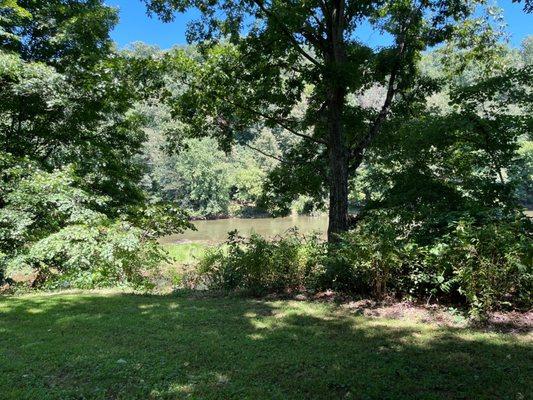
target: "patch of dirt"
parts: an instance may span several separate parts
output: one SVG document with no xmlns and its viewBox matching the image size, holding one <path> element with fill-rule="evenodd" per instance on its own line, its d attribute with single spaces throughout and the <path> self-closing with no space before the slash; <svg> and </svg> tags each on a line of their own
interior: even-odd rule
<svg viewBox="0 0 533 400">
<path fill-rule="evenodd" d="M 467 322 L 466 318 L 459 314 L 454 314 L 443 308 L 438 306 L 428 306 L 407 302 L 399 302 L 387 301 L 379 302 L 372 300 L 360 300 L 358 301 L 352 301 L 341 304 L 341 307 L 357 314 L 369 317 L 376 317 L 394 319 L 405 319 L 414 320 L 420 322 L 434 323 L 439 325 L 454 326 L 465 326 Z"/>
<path fill-rule="evenodd" d="M 7 283 L 3 284 L 0 284 L 0 294 L 6 294 L 10 293 L 11 289 L 11 285 Z"/>
<path fill-rule="evenodd" d="M 533 311 L 519 312 L 515 311 L 509 312 L 495 312 L 490 315 L 487 322 L 487 326 L 495 329 L 493 330 L 511 332 L 515 331 L 518 332 L 528 332 L 533 333 Z"/>
<path fill-rule="evenodd" d="M 522 312 L 515 311 L 505 312 L 500 311 L 489 314 L 485 320 L 477 321 L 470 318 L 465 310 L 460 310 L 435 304 L 428 304 L 420 302 L 399 301 L 391 298 L 378 301 L 370 299 L 354 300 L 344 296 L 340 296 L 332 290 L 312 294 L 308 293 L 286 294 L 277 298 L 292 299 L 298 301 L 316 301 L 336 303 L 342 309 L 351 313 L 368 317 L 412 320 L 418 322 L 429 323 L 447 327 L 480 329 L 478 330 L 509 333 L 533 333 L 533 310 Z"/>
<path fill-rule="evenodd" d="M 419 322 L 430 323 L 448 327 L 469 327 L 489 331 L 511 333 L 533 333 L 533 311 L 523 312 L 511 311 L 513 312 L 496 312 L 489 314 L 486 320 L 481 321 L 477 321 L 470 319 L 465 311 L 459 311 L 438 305 L 428 305 L 409 302 L 387 301 L 379 302 L 372 300 L 360 300 L 341 303 L 341 307 L 351 312 L 369 317 L 375 317 L 395 319 L 404 319 L 413 320 Z"/>
</svg>

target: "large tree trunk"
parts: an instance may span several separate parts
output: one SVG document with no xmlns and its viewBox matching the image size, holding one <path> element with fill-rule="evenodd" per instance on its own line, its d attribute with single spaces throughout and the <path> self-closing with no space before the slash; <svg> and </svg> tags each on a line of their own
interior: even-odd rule
<svg viewBox="0 0 533 400">
<path fill-rule="evenodd" d="M 328 39 L 329 49 L 327 56 L 327 64 L 329 68 L 325 83 L 328 90 L 328 130 L 329 136 L 328 140 L 329 154 L 329 185 L 330 192 L 328 238 L 328 242 L 335 242 L 339 239 L 338 235 L 348 230 L 348 152 L 346 146 L 343 118 L 343 113 L 345 105 L 346 89 L 343 67 L 346 57 L 344 41 L 344 16 L 345 18 L 344 0 L 335 0 L 330 2 L 331 13 Z"/>
<path fill-rule="evenodd" d="M 342 121 L 342 114 L 344 106 L 345 96 L 345 89 L 336 87 L 332 90 L 329 97 L 328 123 L 329 137 L 329 183 L 330 188 L 329 211 L 328 242 L 334 242 L 338 241 L 338 235 L 348 230 L 348 167 L 347 152 L 344 131 Z"/>
</svg>

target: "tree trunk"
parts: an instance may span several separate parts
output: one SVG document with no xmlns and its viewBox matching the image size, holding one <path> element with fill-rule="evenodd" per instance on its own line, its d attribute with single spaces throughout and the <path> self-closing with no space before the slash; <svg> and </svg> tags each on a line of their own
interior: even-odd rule
<svg viewBox="0 0 533 400">
<path fill-rule="evenodd" d="M 328 242 L 336 242 L 340 239 L 338 235 L 348 231 L 348 152 L 346 145 L 343 117 L 346 93 L 346 83 L 343 75 L 345 72 L 343 68 L 346 56 L 344 38 L 345 0 L 336 0 L 329 3 L 331 12 L 328 38 L 329 48 L 326 55 L 329 72 L 326 76 L 327 98 L 328 108 L 327 119 L 329 159 L 329 187 L 330 191 L 329 212 Z"/>
<path fill-rule="evenodd" d="M 328 240 L 330 242 L 338 242 L 338 235 L 348 230 L 348 177 L 347 152 L 344 131 L 342 121 L 342 114 L 344 106 L 345 96 L 345 89 L 336 87 L 332 90 L 329 97 L 328 123 L 329 137 L 329 174 L 330 186 Z"/>
</svg>

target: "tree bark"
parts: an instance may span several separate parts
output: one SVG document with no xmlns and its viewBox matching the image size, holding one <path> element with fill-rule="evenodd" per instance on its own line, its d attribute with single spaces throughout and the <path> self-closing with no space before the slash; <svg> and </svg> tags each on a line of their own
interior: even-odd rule
<svg viewBox="0 0 533 400">
<path fill-rule="evenodd" d="M 328 65 L 329 72 L 326 83 L 328 99 L 328 113 L 329 177 L 330 185 L 328 242 L 337 242 L 340 234 L 348 230 L 348 154 L 343 123 L 343 114 L 345 105 L 346 85 L 343 75 L 343 67 L 346 57 L 344 41 L 344 21 L 345 15 L 344 0 L 333 0 L 331 6 L 331 14 L 328 39 L 329 44 Z"/>
<path fill-rule="evenodd" d="M 330 184 L 329 213 L 328 238 L 329 242 L 338 242 L 338 235 L 348 230 L 348 162 L 344 131 L 342 121 L 342 114 L 344 106 L 345 94 L 343 88 L 336 88 L 330 93 L 328 118 L 329 140 L 329 176 Z"/>
</svg>

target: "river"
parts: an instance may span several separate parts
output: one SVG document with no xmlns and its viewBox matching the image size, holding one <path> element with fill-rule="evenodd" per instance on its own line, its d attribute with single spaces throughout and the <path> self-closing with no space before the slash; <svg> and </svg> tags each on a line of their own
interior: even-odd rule
<svg viewBox="0 0 533 400">
<path fill-rule="evenodd" d="M 213 220 L 207 220 L 193 221 L 197 231 L 188 230 L 182 234 L 172 235 L 161 239 L 161 243 L 165 244 L 185 242 L 206 242 L 219 243 L 226 240 L 230 231 L 237 230 L 241 236 L 248 236 L 254 232 L 266 238 L 270 238 L 284 233 L 291 228 L 297 227 L 300 232 L 306 234 L 317 232 L 325 236 L 328 220 L 326 215 L 317 217 L 303 216 L 292 216 L 280 218 L 236 218 Z"/>
<path fill-rule="evenodd" d="M 196 231 L 188 230 L 182 234 L 171 235 L 160 239 L 160 243 L 167 244 L 189 242 L 221 243 L 226 240 L 230 231 L 237 230 L 241 236 L 248 236 L 254 232 L 266 238 L 270 238 L 284 233 L 293 227 L 297 227 L 300 232 L 306 234 L 314 232 L 318 232 L 325 238 L 327 229 L 328 219 L 326 215 L 317 217 L 303 216 L 292 216 L 280 218 L 234 218 L 214 220 L 201 220 L 193 222 L 197 229 Z M 525 212 L 531 218 L 533 218 L 533 209 Z"/>
</svg>

